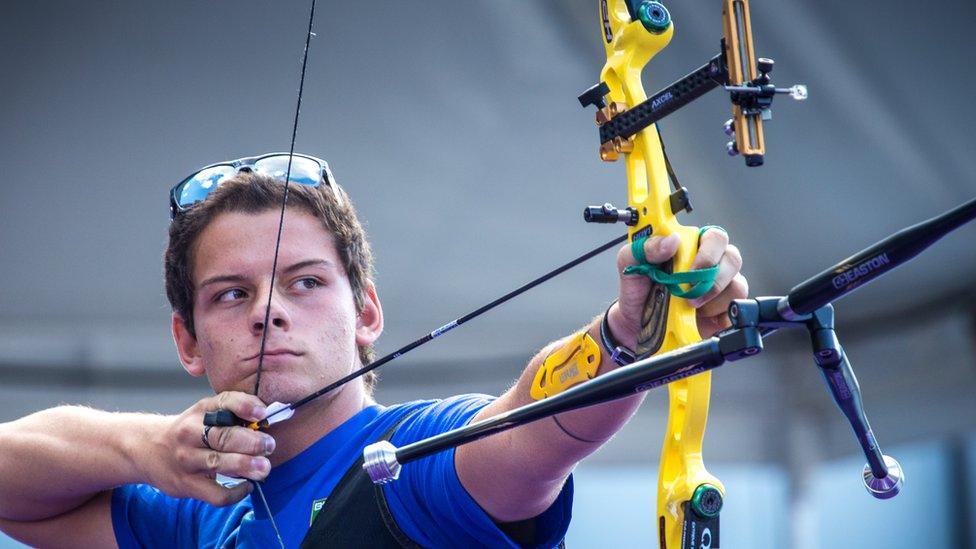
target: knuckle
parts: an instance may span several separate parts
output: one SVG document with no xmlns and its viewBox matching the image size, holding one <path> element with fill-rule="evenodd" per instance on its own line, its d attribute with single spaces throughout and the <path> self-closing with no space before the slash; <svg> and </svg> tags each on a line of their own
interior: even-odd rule
<svg viewBox="0 0 976 549">
<path fill-rule="evenodd" d="M 188 409 L 184 415 L 187 413 L 192 414 L 200 414 L 204 413 L 207 409 L 207 403 L 211 400 L 209 396 L 200 400 L 195 403 Z"/>
<path fill-rule="evenodd" d="M 216 501 L 215 505 L 220 506 L 226 506 L 234 501 L 233 494 L 232 490 L 224 489 L 222 488 L 216 497 Z"/>
<path fill-rule="evenodd" d="M 741 253 L 739 249 L 735 246 L 730 244 L 726 249 L 726 254 L 730 259 L 738 271 L 741 268 L 743 261 Z"/>
<path fill-rule="evenodd" d="M 711 288 L 700 297 L 696 300 L 701 304 L 703 304 L 714 298 L 721 290 L 721 280 L 717 278 L 713 283 Z"/>
<path fill-rule="evenodd" d="M 657 263 L 664 262 L 675 253 L 671 248 L 675 239 L 666 237 L 657 236 L 653 236 L 648 238 L 644 245 L 645 258 L 651 263 Z"/>
<path fill-rule="evenodd" d="M 710 228 L 701 236 L 700 240 L 705 243 L 719 247 L 724 247 L 728 245 L 729 241 L 729 236 L 725 231 L 712 228 Z"/>
<path fill-rule="evenodd" d="M 222 496 L 219 492 L 215 493 L 210 491 L 208 491 L 203 495 L 202 499 L 211 505 L 216 506 L 220 506 Z"/>
<path fill-rule="evenodd" d="M 735 285 L 736 293 L 742 297 L 748 296 L 749 290 L 749 286 L 748 281 L 743 275 L 739 274 L 733 280 L 733 284 Z"/>
<path fill-rule="evenodd" d="M 207 454 L 205 462 L 206 470 L 210 473 L 216 473 L 221 462 L 220 454 L 216 451 L 212 451 Z"/>
<path fill-rule="evenodd" d="M 625 246 L 620 248 L 617 254 L 617 258 L 616 259 L 618 266 L 623 267 L 632 264 L 633 262 L 631 251 L 629 246 Z"/>
<path fill-rule="evenodd" d="M 169 432 L 175 439 L 177 441 L 188 441 L 192 440 L 193 433 L 189 422 L 185 420 L 179 420 L 171 425 Z"/>
<path fill-rule="evenodd" d="M 186 469 L 189 461 L 189 456 L 187 452 L 181 448 L 177 448 L 173 453 L 174 460 L 177 466 L 181 469 Z"/>
<path fill-rule="evenodd" d="M 674 254 L 680 242 L 680 238 L 676 235 L 669 235 L 666 237 L 653 237 L 653 248 L 658 255 L 668 258 Z"/>
</svg>

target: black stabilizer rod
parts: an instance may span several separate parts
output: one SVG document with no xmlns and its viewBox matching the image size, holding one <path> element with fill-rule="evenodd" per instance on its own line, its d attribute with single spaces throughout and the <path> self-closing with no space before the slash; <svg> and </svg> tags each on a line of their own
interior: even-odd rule
<svg viewBox="0 0 976 549">
<path fill-rule="evenodd" d="M 850 257 L 793 288 L 780 305 L 780 311 L 786 319 L 806 315 L 836 300 L 910 260 L 950 232 L 976 218 L 976 198 L 941 215 L 902 230 Z"/>
<path fill-rule="evenodd" d="M 842 347 L 838 345 L 835 350 L 836 354 L 832 362 L 823 361 L 819 356 L 817 361 L 835 403 L 847 419 L 860 446 L 874 477 L 881 478 L 888 476 L 889 471 L 883 459 L 883 455 L 865 414 L 860 388 L 848 358 Z"/>
<path fill-rule="evenodd" d="M 626 397 L 685 378 L 758 353 L 762 350 L 762 338 L 756 326 L 748 326 L 743 329 L 727 331 L 706 340 L 624 366 L 569 389 L 556 395 L 456 429 L 396 448 L 386 440 L 367 446 L 364 451 L 364 467 L 374 483 L 381 484 L 394 480 L 398 477 L 401 466 L 426 456 L 560 413 Z"/>
<path fill-rule="evenodd" d="M 722 364 L 725 360 L 719 347 L 719 338 L 714 337 L 700 343 L 692 345 L 620 368 L 559 394 L 440 435 L 402 447 L 397 452 L 397 460 L 403 465 L 425 456 L 502 431 L 559 413 L 624 397 L 692 375 Z"/>
<path fill-rule="evenodd" d="M 860 445 L 874 477 L 883 478 L 889 474 L 883 455 L 865 414 L 860 388 L 847 355 L 840 344 L 834 329 L 834 311 L 832 305 L 827 305 L 813 313 L 805 323 L 810 335 L 814 359 L 821 371 L 833 399 L 848 421 Z"/>
</svg>

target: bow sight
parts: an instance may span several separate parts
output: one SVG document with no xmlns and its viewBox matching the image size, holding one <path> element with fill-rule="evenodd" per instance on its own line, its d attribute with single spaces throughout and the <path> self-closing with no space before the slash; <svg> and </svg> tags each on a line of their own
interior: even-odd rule
<svg viewBox="0 0 976 549">
<path fill-rule="evenodd" d="M 600 158 L 606 161 L 616 161 L 621 153 L 633 151 L 633 135 L 720 86 L 729 92 L 733 117 L 725 123 L 725 133 L 734 139 L 725 145 L 730 156 L 742 154 L 748 166 L 761 166 L 764 160 L 763 121 L 772 118 L 771 104 L 775 94 L 788 94 L 795 100 L 807 99 L 807 88 L 801 84 L 779 89 L 770 82 L 769 73 L 773 70 L 774 60 L 766 58 L 754 59 L 750 18 L 747 2 L 726 0 L 723 11 L 725 37 L 721 41 L 721 52 L 702 66 L 632 107 L 620 102 L 607 102 L 605 98 L 611 91 L 606 82 L 600 82 L 577 97 L 583 107 L 597 106 L 596 120 L 600 137 Z M 670 28 L 671 20 L 665 5 L 652 1 L 628 0 L 626 4 L 633 19 L 641 22 L 649 32 L 660 33 Z"/>
</svg>

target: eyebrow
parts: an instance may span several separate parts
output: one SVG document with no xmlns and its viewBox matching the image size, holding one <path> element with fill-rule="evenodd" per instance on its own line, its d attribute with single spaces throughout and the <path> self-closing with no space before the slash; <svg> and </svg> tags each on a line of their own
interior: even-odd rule
<svg viewBox="0 0 976 549">
<path fill-rule="evenodd" d="M 316 266 L 327 268 L 334 268 L 334 263 L 326 259 L 307 259 L 309 260 L 304 260 L 286 267 L 282 272 L 285 274 L 304 269 L 305 267 Z"/>
<path fill-rule="evenodd" d="M 311 266 L 318 266 L 326 268 L 334 268 L 334 263 L 326 259 L 309 259 L 298 262 L 287 267 L 282 270 L 282 274 L 286 274 L 301 270 Z M 206 279 L 200 283 L 200 288 L 219 283 L 233 282 L 238 283 L 247 280 L 243 275 L 233 274 L 229 275 L 220 275 L 211 277 Z"/>
</svg>

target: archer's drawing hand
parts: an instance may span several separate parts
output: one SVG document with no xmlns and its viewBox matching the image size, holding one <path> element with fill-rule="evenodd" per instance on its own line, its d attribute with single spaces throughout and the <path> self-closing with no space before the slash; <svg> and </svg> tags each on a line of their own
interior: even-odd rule
<svg viewBox="0 0 976 549">
<path fill-rule="evenodd" d="M 718 265 L 719 269 L 711 290 L 701 297 L 688 302 L 697 309 L 697 324 L 701 338 L 708 338 L 731 324 L 726 313 L 732 300 L 746 298 L 748 294 L 748 282 L 741 273 L 742 257 L 737 247 L 729 243 L 729 236 L 723 230 L 709 229 L 701 236 L 697 253 L 690 269 L 699 269 Z M 632 348 L 636 341 L 644 305 L 652 283 L 647 276 L 621 275 L 618 315 L 611 314 L 609 320 L 613 333 Z M 680 241 L 676 234 L 666 237 L 650 237 L 645 244 L 645 254 L 649 263 L 663 263 L 674 257 Z M 627 266 L 634 265 L 635 260 L 628 244 L 618 252 L 617 261 L 618 272 L 622 273 Z"/>
<path fill-rule="evenodd" d="M 239 392 L 225 392 L 202 399 L 179 415 L 171 417 L 167 428 L 159 432 L 148 442 L 149 452 L 142 466 L 149 483 L 173 497 L 190 497 L 219 506 L 229 505 L 243 499 L 252 489 L 251 483 L 242 483 L 232 488 L 224 488 L 213 481 L 217 473 L 233 477 L 262 481 L 269 473 L 272 467 L 267 457 L 274 451 L 275 441 L 270 435 L 243 427 L 211 427 L 207 436 L 211 448 L 207 448 L 202 436 L 204 430 L 203 417 L 205 412 L 221 409 L 229 410 L 241 418 L 250 421 L 261 421 L 267 414 L 265 404 L 253 395 Z"/>
</svg>

